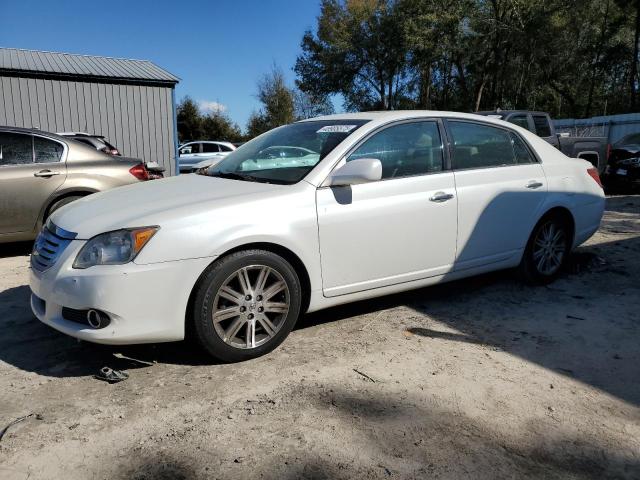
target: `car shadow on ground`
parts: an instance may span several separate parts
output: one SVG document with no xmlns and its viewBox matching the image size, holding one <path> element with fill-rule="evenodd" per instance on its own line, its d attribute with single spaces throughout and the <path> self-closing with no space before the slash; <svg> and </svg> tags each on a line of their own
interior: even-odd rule
<svg viewBox="0 0 640 480">
<path fill-rule="evenodd" d="M 598 388 L 635 405 L 640 405 L 640 348 L 640 322 L 632 306 L 640 307 L 640 262 L 628 262 L 626 257 L 640 258 L 640 236 L 608 243 L 580 247 L 572 256 L 560 279 L 552 285 L 532 287 L 522 284 L 511 271 L 501 271 L 449 283 L 334 308 L 308 315 L 302 319 L 298 328 L 304 328 L 402 306 L 410 308 L 420 315 L 416 318 L 396 322 L 406 335 L 416 335 L 423 338 L 485 345 L 515 355 L 540 366 Z M 626 315 L 619 315 L 618 304 L 626 305 Z"/>
<path fill-rule="evenodd" d="M 26 241 L 24 242 L 19 242 L 3 244 L 0 244 L 0 258 L 4 258 L 20 256 L 25 256 L 29 255 L 33 246 L 33 241 Z"/>
<path fill-rule="evenodd" d="M 133 455 L 119 469 L 118 478 L 190 479 L 207 478 L 214 472 L 216 478 L 340 479 L 355 478 L 467 478 L 470 471 L 477 478 L 635 478 L 640 471 L 640 464 L 599 437 L 570 429 L 556 431 L 552 436 L 543 423 L 533 420 L 523 426 L 525 440 L 518 435 L 506 435 L 489 422 L 468 416 L 452 404 L 434 400 L 428 395 L 413 395 L 401 396 L 374 385 L 355 390 L 339 384 L 297 386 L 282 395 L 294 402 L 287 406 L 292 425 L 285 431 L 272 432 L 285 440 L 296 432 L 308 429 L 319 430 L 315 417 L 308 418 L 309 405 L 330 425 L 349 425 L 350 439 L 355 449 L 365 453 L 355 462 L 347 457 L 327 455 L 322 441 L 331 441 L 333 433 L 329 428 L 320 439 L 310 440 L 306 447 L 284 449 L 266 462 L 261 462 L 257 473 L 254 466 L 246 466 L 241 458 L 231 462 L 223 442 L 207 446 L 207 457 L 211 466 L 203 472 L 201 458 L 192 458 L 190 452 L 165 452 L 161 454 Z"/>
</svg>

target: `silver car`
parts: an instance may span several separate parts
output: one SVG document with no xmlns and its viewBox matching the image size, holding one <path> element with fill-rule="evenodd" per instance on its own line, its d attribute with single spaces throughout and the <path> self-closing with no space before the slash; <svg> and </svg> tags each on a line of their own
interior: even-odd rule
<svg viewBox="0 0 640 480">
<path fill-rule="evenodd" d="M 85 144 L 58 135 L 37 130 L 12 127 L 0 127 L 0 243 L 33 239 L 48 216 L 60 207 L 89 194 L 149 179 L 149 175 L 145 166 L 140 160 L 109 155 Z"/>
<path fill-rule="evenodd" d="M 184 144 L 179 147 L 179 165 L 180 173 L 191 173 L 205 166 L 211 166 L 237 148 L 232 143 L 220 141 L 193 141 Z"/>
</svg>

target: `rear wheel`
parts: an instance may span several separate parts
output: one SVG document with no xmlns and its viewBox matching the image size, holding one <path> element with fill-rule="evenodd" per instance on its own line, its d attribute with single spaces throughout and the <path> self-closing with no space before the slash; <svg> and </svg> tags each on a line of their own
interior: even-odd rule
<svg viewBox="0 0 640 480">
<path fill-rule="evenodd" d="M 263 355 L 273 350 L 285 339 L 295 324 L 300 313 L 301 303 L 301 288 L 299 279 L 293 267 L 283 258 L 271 252 L 260 250 L 248 250 L 231 254 L 212 265 L 201 281 L 195 297 L 194 318 L 195 334 L 200 344 L 213 356 L 225 362 L 243 361 Z"/>
<path fill-rule="evenodd" d="M 550 215 L 545 217 L 536 225 L 528 242 L 519 269 L 524 280 L 532 284 L 547 284 L 556 279 L 567 259 L 571 249 L 571 231 L 567 221 L 560 215 Z"/>
<path fill-rule="evenodd" d="M 77 195 L 71 195 L 73 196 L 68 196 L 56 201 L 50 206 L 44 219 L 46 221 L 49 216 L 53 213 L 60 208 L 83 197 L 81 196 Z"/>
</svg>

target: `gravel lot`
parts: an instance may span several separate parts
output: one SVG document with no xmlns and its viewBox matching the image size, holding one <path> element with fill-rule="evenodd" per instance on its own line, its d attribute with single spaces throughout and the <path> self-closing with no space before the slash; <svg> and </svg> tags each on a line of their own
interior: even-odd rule
<svg viewBox="0 0 640 480">
<path fill-rule="evenodd" d="M 281 348 L 261 359 L 234 365 L 213 365 L 186 343 L 116 348 L 79 343 L 35 321 L 28 306 L 28 245 L 0 246 L 0 429 L 22 415 L 35 414 L 10 428 L 0 443 L 0 479 L 162 478 L 279 479 L 298 478 L 640 478 L 640 197 L 610 197 L 600 232 L 578 251 L 564 276 L 550 287 L 526 288 L 504 272 L 333 309 L 305 317 Z M 126 368 L 131 378 L 110 386 L 91 377 L 100 367 Z M 150 366 L 113 357 L 114 352 L 156 363 Z"/>
</svg>

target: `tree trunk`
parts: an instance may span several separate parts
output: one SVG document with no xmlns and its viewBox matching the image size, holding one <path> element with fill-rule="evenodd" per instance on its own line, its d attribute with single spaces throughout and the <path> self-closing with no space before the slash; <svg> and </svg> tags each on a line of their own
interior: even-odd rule
<svg viewBox="0 0 640 480">
<path fill-rule="evenodd" d="M 478 91 L 475 103 L 474 112 L 480 111 L 479 110 L 482 98 L 483 91 L 486 83 L 486 77 L 484 77 Z"/>
<path fill-rule="evenodd" d="M 631 110 L 636 111 L 637 91 L 636 83 L 638 72 L 637 65 L 638 67 L 638 45 L 640 38 L 640 0 L 634 2 L 636 7 L 635 18 L 635 23 L 634 46 L 630 77 L 630 90 Z"/>
<path fill-rule="evenodd" d="M 598 65 L 600 60 L 602 48 L 605 40 L 609 13 L 610 2 L 607 1 L 601 29 L 600 36 L 593 64 L 587 104 L 585 111 L 585 118 L 590 118 L 596 79 L 598 71 Z"/>
</svg>

